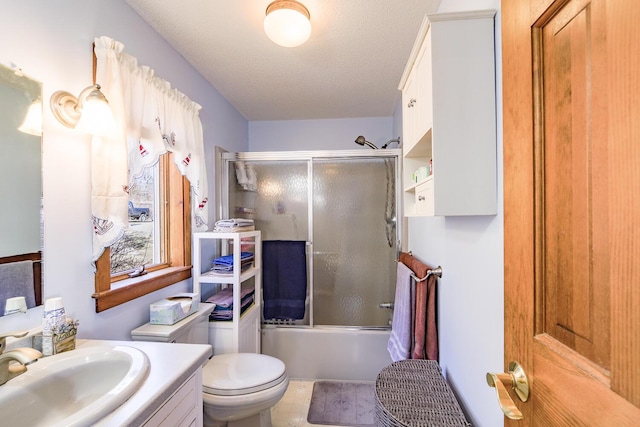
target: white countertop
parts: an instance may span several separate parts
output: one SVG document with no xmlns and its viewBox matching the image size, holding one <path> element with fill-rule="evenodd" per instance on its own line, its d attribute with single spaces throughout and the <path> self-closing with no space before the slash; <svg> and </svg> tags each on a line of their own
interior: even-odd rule
<svg viewBox="0 0 640 427">
<path fill-rule="evenodd" d="M 138 391 L 131 396 L 127 401 L 111 414 L 94 425 L 104 427 L 119 426 L 139 426 L 153 414 L 171 395 L 182 384 L 200 367 L 212 356 L 212 349 L 210 345 L 198 344 L 187 344 L 132 341 L 107 341 L 78 339 L 75 348 L 83 348 L 107 345 L 111 347 L 115 345 L 134 347 L 144 352 L 150 360 L 150 366 L 148 376 Z"/>
</svg>

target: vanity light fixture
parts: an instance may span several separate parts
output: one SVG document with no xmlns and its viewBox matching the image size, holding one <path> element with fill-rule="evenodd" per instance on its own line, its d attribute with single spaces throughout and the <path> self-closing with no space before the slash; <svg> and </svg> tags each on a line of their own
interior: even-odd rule
<svg viewBox="0 0 640 427">
<path fill-rule="evenodd" d="M 42 100 L 39 98 L 32 102 L 28 109 L 24 119 L 22 123 L 18 128 L 19 131 L 28 134 L 38 136 L 42 136 Z"/>
<path fill-rule="evenodd" d="M 98 136 L 103 136 L 112 131 L 115 127 L 113 115 L 106 98 L 100 90 L 100 85 L 96 84 L 83 89 L 77 98 L 70 93 L 65 91 L 57 91 L 51 97 L 50 102 L 50 106 L 54 115 L 60 123 L 70 128 L 74 128 L 83 132 Z"/>
<path fill-rule="evenodd" d="M 299 2 L 294 0 L 276 0 L 268 5 L 264 22 L 264 30 L 268 37 L 275 43 L 284 47 L 296 47 L 306 42 L 310 36 L 311 32 L 310 14 L 307 8 Z"/>
</svg>

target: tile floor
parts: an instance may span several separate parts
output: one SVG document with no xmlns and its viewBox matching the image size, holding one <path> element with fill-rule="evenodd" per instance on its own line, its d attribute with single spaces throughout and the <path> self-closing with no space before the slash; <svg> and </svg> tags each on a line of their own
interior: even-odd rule
<svg viewBox="0 0 640 427">
<path fill-rule="evenodd" d="M 317 426 L 317 424 L 311 424 L 307 422 L 307 415 L 311 399 L 313 388 L 313 381 L 295 380 L 291 380 L 283 398 L 271 409 L 272 427 L 304 427 Z"/>
</svg>

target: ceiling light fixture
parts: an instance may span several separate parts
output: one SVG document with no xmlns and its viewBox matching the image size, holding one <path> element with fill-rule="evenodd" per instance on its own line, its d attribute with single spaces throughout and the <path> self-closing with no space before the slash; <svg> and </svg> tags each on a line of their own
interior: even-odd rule
<svg viewBox="0 0 640 427">
<path fill-rule="evenodd" d="M 294 0 L 275 0 L 266 8 L 266 16 L 264 22 L 264 30 L 268 37 L 275 43 L 284 47 L 296 47 L 306 42 L 310 36 L 311 32 L 310 14 L 307 8 L 302 4 Z"/>
<path fill-rule="evenodd" d="M 57 91 L 51 96 L 50 103 L 51 110 L 58 121 L 67 127 L 76 129 L 93 135 L 104 136 L 115 129 L 115 124 L 113 114 L 104 95 L 100 90 L 100 85 L 96 84 L 83 89 L 77 98 L 70 93 L 65 91 Z"/>
</svg>

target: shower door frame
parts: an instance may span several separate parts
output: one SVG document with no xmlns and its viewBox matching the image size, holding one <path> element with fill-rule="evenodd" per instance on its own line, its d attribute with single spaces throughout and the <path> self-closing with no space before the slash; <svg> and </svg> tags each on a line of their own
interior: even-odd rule
<svg viewBox="0 0 640 427">
<path fill-rule="evenodd" d="M 396 213 L 395 218 L 396 226 L 395 239 L 397 252 L 395 261 L 397 261 L 402 245 L 404 218 L 401 201 L 403 196 L 402 179 L 401 175 L 402 167 L 402 149 L 352 150 L 327 150 L 293 151 L 239 152 L 230 152 L 217 148 L 216 155 L 220 161 L 216 169 L 215 180 L 221 184 L 217 188 L 219 192 L 220 208 L 219 219 L 229 217 L 230 213 L 229 198 L 230 175 L 229 166 L 231 161 L 307 161 L 307 184 L 308 228 L 306 241 L 309 276 L 308 290 L 310 312 L 308 325 L 260 325 L 264 327 L 323 328 L 336 328 L 344 330 L 388 330 L 388 326 L 315 325 L 314 318 L 314 278 L 313 269 L 314 258 L 313 233 L 314 229 L 313 214 L 313 173 L 314 159 L 318 160 L 372 158 L 395 158 L 395 197 Z"/>
</svg>

